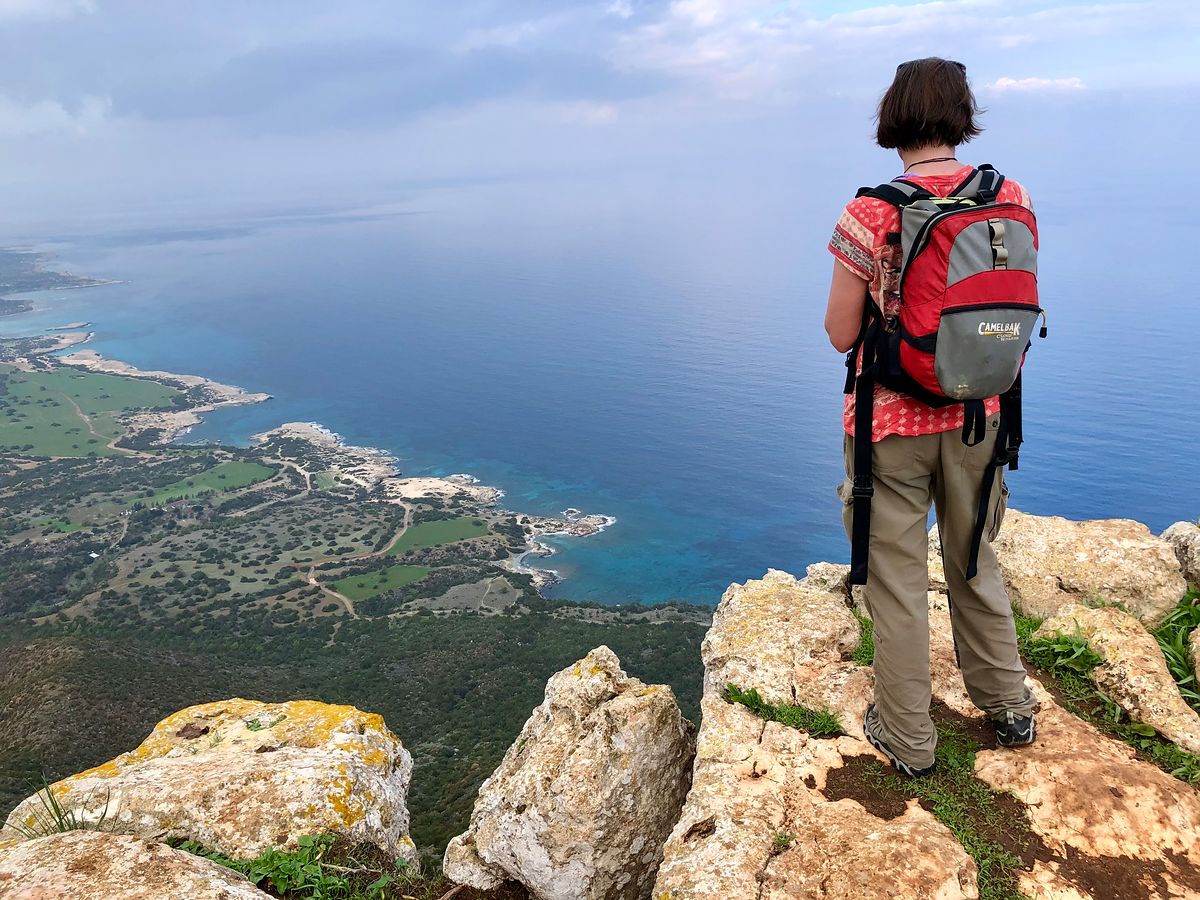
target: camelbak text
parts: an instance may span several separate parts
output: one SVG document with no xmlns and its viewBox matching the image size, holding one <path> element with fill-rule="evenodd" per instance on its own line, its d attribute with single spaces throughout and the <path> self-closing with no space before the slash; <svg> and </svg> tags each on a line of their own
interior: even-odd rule
<svg viewBox="0 0 1200 900">
<path fill-rule="evenodd" d="M 1020 334 L 1021 323 L 1017 322 L 984 322 L 979 325 L 978 330 L 979 335 L 984 336 L 999 336 L 1018 337 Z"/>
</svg>

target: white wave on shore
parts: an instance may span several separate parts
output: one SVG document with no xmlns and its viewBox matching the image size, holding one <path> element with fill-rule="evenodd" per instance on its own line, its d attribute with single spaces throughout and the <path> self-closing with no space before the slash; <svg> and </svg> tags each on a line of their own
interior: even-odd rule
<svg viewBox="0 0 1200 900">
<path fill-rule="evenodd" d="M 577 508 L 571 507 L 562 511 L 560 522 L 568 523 L 566 528 L 537 531 L 527 539 L 531 547 L 509 561 L 508 566 L 514 573 L 528 575 L 534 578 L 535 586 L 540 589 L 564 580 L 558 569 L 527 564 L 529 558 L 547 559 L 558 553 L 558 548 L 537 538 L 550 537 L 589 537 L 600 533 L 618 521 L 617 516 L 598 514 L 585 514 Z M 555 520 L 543 519 L 542 522 L 550 522 Z M 581 524 L 586 530 L 581 531 Z"/>
</svg>

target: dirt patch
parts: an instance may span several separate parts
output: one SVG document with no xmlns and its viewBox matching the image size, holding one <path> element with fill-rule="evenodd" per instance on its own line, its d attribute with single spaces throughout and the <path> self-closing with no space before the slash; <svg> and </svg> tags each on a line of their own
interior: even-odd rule
<svg viewBox="0 0 1200 900">
<path fill-rule="evenodd" d="M 1038 858 L 1056 863 L 1062 877 L 1095 897 L 1107 900 L 1155 900 L 1173 895 L 1164 876 L 1168 871 L 1165 863 L 1158 861 L 1151 862 L 1130 857 L 1090 857 L 1068 848 L 1066 858 L 1053 854 L 1043 846 L 1046 855 Z M 1187 860 L 1180 860 L 1179 872 L 1184 886 L 1195 888 L 1197 873 L 1189 872 L 1190 864 Z"/>
<path fill-rule="evenodd" d="M 998 745 L 995 738 L 995 730 L 984 716 L 972 717 L 962 715 L 939 701 L 933 701 L 930 710 L 935 725 L 955 727 L 983 750 L 997 749 Z"/>
<path fill-rule="evenodd" d="M 871 776 L 878 770 L 879 762 L 877 758 L 868 754 L 845 757 L 843 766 L 829 771 L 826 775 L 823 796 L 832 801 L 847 799 L 855 800 L 874 816 L 888 821 L 902 815 L 907 807 L 906 799 L 902 795 L 880 789 L 877 784 L 877 779 Z"/>
</svg>

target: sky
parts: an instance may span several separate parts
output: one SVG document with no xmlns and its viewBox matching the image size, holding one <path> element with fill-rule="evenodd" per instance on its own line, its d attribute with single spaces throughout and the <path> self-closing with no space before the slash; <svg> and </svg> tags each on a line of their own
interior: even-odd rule
<svg viewBox="0 0 1200 900">
<path fill-rule="evenodd" d="M 1200 125 L 1200 4 L 1192 0 L 1068 3 L 1051 0 L 944 0 L 882 4 L 825 0 L 596 0 L 589 2 L 509 0 L 409 3 L 402 0 L 0 0 L 0 227 L 10 235 L 24 226 L 52 229 L 115 217 L 198 216 L 226 210 L 399 202 L 438 185 L 564 179 L 580 184 L 756 183 L 761 191 L 780 179 L 822 180 L 850 164 L 889 177 L 890 157 L 871 144 L 871 114 L 898 61 L 930 54 L 963 60 L 987 114 L 981 147 L 1074 188 L 1081 164 L 1095 176 L 1121 169 L 1190 164 Z"/>
</svg>

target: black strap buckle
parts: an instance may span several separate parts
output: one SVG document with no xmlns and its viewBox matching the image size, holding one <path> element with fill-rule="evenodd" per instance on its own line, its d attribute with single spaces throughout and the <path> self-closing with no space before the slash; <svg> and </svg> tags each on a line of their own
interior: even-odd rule
<svg viewBox="0 0 1200 900">
<path fill-rule="evenodd" d="M 872 479 L 854 479 L 852 487 L 852 497 L 858 499 L 869 498 L 873 497 L 874 492 Z"/>
</svg>

